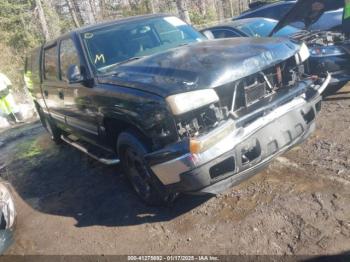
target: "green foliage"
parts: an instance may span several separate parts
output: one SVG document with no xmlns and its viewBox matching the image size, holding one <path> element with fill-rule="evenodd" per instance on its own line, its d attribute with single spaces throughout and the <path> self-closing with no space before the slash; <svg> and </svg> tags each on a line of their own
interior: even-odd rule
<svg viewBox="0 0 350 262">
<path fill-rule="evenodd" d="M 12 82 L 15 90 L 20 90 L 23 85 L 21 69 L 23 68 L 24 55 L 27 50 L 36 46 L 42 41 L 42 37 L 41 33 L 38 29 L 37 24 L 33 15 L 34 5 L 32 1 L 28 0 L 0 0 L 0 30 L 1 34 L 0 43 L 1 54 L 0 67 L 0 71 L 6 74 Z"/>
<path fill-rule="evenodd" d="M 121 8 L 122 12 L 122 15 L 125 17 L 137 15 L 140 15 L 150 13 L 150 11 L 148 8 L 147 1 L 130 1 L 130 7 L 132 8 L 127 8 L 123 7 Z"/>
<path fill-rule="evenodd" d="M 26 160 L 30 161 L 37 156 L 40 155 L 42 150 L 41 149 L 37 144 L 35 140 L 30 140 L 19 144 L 18 148 L 21 149 L 20 152 L 17 157 L 20 160 Z"/>
<path fill-rule="evenodd" d="M 13 83 L 15 88 L 19 90 L 23 87 L 23 80 L 22 70 L 26 53 L 33 48 L 38 46 L 44 42 L 44 38 L 36 4 L 36 0 L 0 0 L 0 46 L 2 58 L 0 61 L 0 72 L 7 74 Z M 93 14 L 96 21 L 115 19 L 154 12 L 177 14 L 177 8 L 174 0 L 130 0 L 126 1 L 114 0 L 71 0 L 74 11 L 81 25 L 85 24 L 83 13 L 86 18 L 86 9 L 83 4 L 90 3 L 93 10 Z M 66 0 L 40 0 L 42 6 L 50 37 L 54 38 L 73 29 L 74 25 L 73 19 Z M 192 24 L 202 26 L 206 24 L 211 24 L 218 19 L 215 1 L 226 1 L 224 0 L 213 0 L 214 4 L 207 3 L 205 10 L 201 10 L 201 0 L 187 0 L 187 4 Z M 229 17 L 232 12 L 226 12 Z M 246 3 L 249 0 L 240 0 Z"/>
<path fill-rule="evenodd" d="M 1 40 L 17 50 L 25 50 L 29 47 L 33 47 L 37 45 L 42 39 L 41 33 L 39 31 L 37 25 L 33 16 L 33 11 L 34 7 L 32 1 L 28 0 L 0 0 L 0 20 Z"/>
<path fill-rule="evenodd" d="M 51 37 L 51 38 L 55 38 L 61 35 L 60 19 L 57 12 L 56 12 L 55 8 L 51 5 L 49 1 L 43 1 L 43 7 L 45 15 L 46 20 L 49 21 L 48 25 L 48 29 L 50 33 Z"/>
<path fill-rule="evenodd" d="M 10 79 L 12 83 L 15 90 L 20 90 L 20 89 L 23 85 L 22 79 L 21 70 L 23 67 L 23 60 L 20 53 L 6 44 L 0 42 L 0 47 L 2 60 L 1 58 L 0 63 L 0 72 L 5 73 Z"/>
<path fill-rule="evenodd" d="M 216 20 L 216 15 L 215 10 L 209 9 L 205 15 L 198 13 L 200 12 L 190 11 L 190 18 L 193 25 L 197 25 L 198 26 L 213 22 L 214 21 Z"/>
</svg>

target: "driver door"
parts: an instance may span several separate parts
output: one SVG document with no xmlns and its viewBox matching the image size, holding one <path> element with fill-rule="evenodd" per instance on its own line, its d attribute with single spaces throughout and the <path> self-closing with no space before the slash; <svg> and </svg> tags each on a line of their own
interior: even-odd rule
<svg viewBox="0 0 350 262">
<path fill-rule="evenodd" d="M 98 137 L 97 110 L 93 102 L 93 97 L 94 91 L 92 87 L 85 86 L 83 82 L 77 83 L 69 83 L 67 73 L 69 66 L 74 65 L 81 65 L 80 57 L 74 43 L 71 38 L 67 38 L 60 41 L 59 53 L 60 67 L 60 81 L 65 83 L 64 94 L 64 112 L 66 116 L 66 123 L 71 132 L 86 139 L 95 141 Z"/>
</svg>

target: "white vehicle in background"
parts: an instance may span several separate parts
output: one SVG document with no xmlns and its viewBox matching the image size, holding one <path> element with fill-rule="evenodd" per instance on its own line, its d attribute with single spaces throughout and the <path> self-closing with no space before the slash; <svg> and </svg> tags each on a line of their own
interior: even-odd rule
<svg viewBox="0 0 350 262">
<path fill-rule="evenodd" d="M 7 183 L 0 181 L 0 254 L 3 254 L 12 243 L 13 241 L 13 233 L 15 228 L 16 220 L 16 211 L 13 197 Z"/>
</svg>

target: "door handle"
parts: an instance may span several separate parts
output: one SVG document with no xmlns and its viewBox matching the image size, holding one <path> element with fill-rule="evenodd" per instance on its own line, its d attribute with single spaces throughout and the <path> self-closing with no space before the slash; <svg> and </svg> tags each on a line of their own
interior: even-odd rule
<svg viewBox="0 0 350 262">
<path fill-rule="evenodd" d="M 47 97 L 48 97 L 49 94 L 47 90 L 44 90 L 44 96 Z"/>
<path fill-rule="evenodd" d="M 64 99 L 64 94 L 61 90 L 58 94 L 60 99 L 64 100 L 62 99 Z"/>
</svg>

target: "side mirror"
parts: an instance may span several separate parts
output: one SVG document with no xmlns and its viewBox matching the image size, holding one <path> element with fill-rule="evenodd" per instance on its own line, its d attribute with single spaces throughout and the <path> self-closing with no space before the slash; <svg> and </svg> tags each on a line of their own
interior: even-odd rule
<svg viewBox="0 0 350 262">
<path fill-rule="evenodd" d="M 77 83 L 82 83 L 85 79 L 83 75 L 79 66 L 77 65 L 70 65 L 67 70 L 67 77 L 68 81 L 70 84 Z"/>
</svg>

